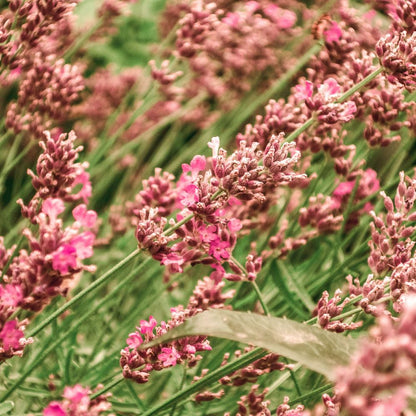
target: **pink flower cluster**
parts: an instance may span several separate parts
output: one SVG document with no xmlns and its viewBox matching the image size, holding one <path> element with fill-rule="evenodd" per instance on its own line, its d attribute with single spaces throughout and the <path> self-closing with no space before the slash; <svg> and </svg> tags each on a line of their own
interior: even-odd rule
<svg viewBox="0 0 416 416">
<path fill-rule="evenodd" d="M 45 131 L 43 140 L 39 144 L 43 151 L 38 159 L 36 167 L 36 174 L 29 169 L 28 173 L 32 178 L 32 184 L 40 198 L 45 199 L 49 197 L 56 198 L 61 198 L 65 201 L 72 201 L 83 200 L 86 205 L 91 195 L 91 184 L 89 178 L 89 174 L 86 170 L 89 166 L 88 162 L 80 163 L 76 162 L 83 147 L 81 146 L 75 147 L 74 143 L 77 138 L 73 130 L 68 134 L 59 134 L 51 135 L 49 131 Z M 23 215 L 28 211 L 23 210 Z"/>
<path fill-rule="evenodd" d="M 374 273 L 379 274 L 392 270 L 401 264 L 408 262 L 412 256 L 412 251 L 415 243 L 411 238 L 416 228 L 411 224 L 416 218 L 416 214 L 413 209 L 416 198 L 416 180 L 405 176 L 402 171 L 394 202 L 383 191 L 381 194 L 384 200 L 384 205 L 387 211 L 386 216 L 378 215 L 371 211 L 373 219 L 371 226 L 371 239 L 369 243 L 371 251 L 368 261 L 370 267 Z"/>
<path fill-rule="evenodd" d="M 88 179 L 88 174 L 84 169 L 87 165 L 74 162 L 81 148 L 73 149 L 75 137 L 72 133 L 67 140 L 63 134 L 54 139 L 46 132 L 46 141 L 41 143 L 44 153 L 38 158 L 37 175 L 29 171 L 33 179 L 33 184 L 37 192 L 27 206 L 20 200 L 23 216 L 28 217 L 37 230 L 25 228 L 22 232 L 28 243 L 28 248 L 14 253 L 14 247 L 8 250 L 3 245 L 3 239 L 1 239 L 1 258 L 0 267 L 3 277 L 0 286 L 0 359 L 22 354 L 23 348 L 30 340 L 24 340 L 23 331 L 28 321 L 10 320 L 11 316 L 18 312 L 19 308 L 38 312 L 54 297 L 60 294 L 65 295 L 69 288 L 67 282 L 84 270 L 91 272 L 95 270 L 94 266 L 84 264 L 84 260 L 92 257 L 97 225 L 97 212 L 88 209 L 86 204 L 78 204 L 72 210 L 73 222 L 66 226 L 60 217 L 66 209 L 65 201 L 87 200 L 91 193 L 91 186 Z M 78 184 L 82 185 L 81 191 L 76 188 Z"/>
<path fill-rule="evenodd" d="M 294 149 L 294 144 L 284 143 L 282 135 L 272 138 L 264 151 L 258 150 L 255 143 L 248 147 L 241 141 L 239 149 L 229 156 L 220 146 L 218 138 L 213 138 L 209 144 L 212 149 L 212 158 L 207 159 L 202 156 L 195 156 L 190 163 L 182 165 L 183 173 L 174 186 L 172 176 L 166 173 L 161 176 L 160 171 L 156 171 L 156 176 L 143 183 L 147 188 L 140 193 L 134 204 L 130 206 L 130 211 L 136 214 L 136 235 L 140 247 L 149 250 L 153 257 L 165 265 L 170 273 L 182 272 L 185 265 L 199 263 L 210 264 L 214 271 L 211 276 L 217 281 L 226 278 L 230 280 L 254 280 L 261 267 L 261 258 L 254 253 L 249 254 L 244 269 L 231 258 L 238 234 L 247 215 L 252 215 L 246 208 L 253 203 L 253 211 L 261 204 L 267 205 L 268 198 L 275 198 L 275 188 L 303 179 L 306 175 L 296 173 L 294 169 L 300 158 L 300 153 Z M 168 221 L 157 209 L 158 201 L 165 215 L 178 207 L 177 221 L 187 220 L 172 233 L 163 230 Z M 224 263 L 228 264 L 232 272 L 225 272 Z M 246 204 L 245 209 L 240 209 L 243 200 Z M 175 222 L 171 220 L 170 224 L 174 226 Z"/>
<path fill-rule="evenodd" d="M 18 100 L 9 104 L 6 117 L 6 125 L 16 133 L 27 131 L 36 138 L 42 137 L 43 130 L 55 128 L 67 118 L 73 104 L 79 97 L 80 92 L 84 89 L 84 83 L 79 67 L 65 63 L 63 59 L 58 60 L 53 56 L 48 56 L 46 60 L 39 52 L 35 57 L 19 86 Z"/>
<path fill-rule="evenodd" d="M 89 396 L 93 391 L 78 384 L 71 387 L 68 386 L 64 389 L 62 401 L 52 401 L 43 411 L 43 416 L 102 416 L 104 413 L 109 416 L 114 416 L 114 414 L 109 414 L 108 412 L 111 408 L 111 404 L 107 401 L 111 394 L 100 395 L 96 398 L 91 400 Z M 103 386 L 97 386 L 97 391 Z"/>
<path fill-rule="evenodd" d="M 152 371 L 158 371 L 186 361 L 187 365 L 193 367 L 202 357 L 195 354 L 199 351 L 212 350 L 206 337 L 196 336 L 183 338 L 168 344 L 163 344 L 150 348 L 141 348 L 142 344 L 164 334 L 170 329 L 179 325 L 188 318 L 209 308 L 225 308 L 224 302 L 233 296 L 234 291 L 222 292 L 224 282 L 216 283 L 207 277 L 198 282 L 187 307 L 180 306 L 171 309 L 171 319 L 167 322 L 162 321 L 159 326 L 154 318 L 150 316 L 148 321 L 142 320 L 134 333 L 129 334 L 127 341 L 127 347 L 121 351 L 120 365 L 123 369 L 124 377 L 132 379 L 138 383 L 146 383 Z"/>
<path fill-rule="evenodd" d="M 307 107 L 312 111 L 316 111 L 317 116 L 320 121 L 327 124 L 334 124 L 338 122 L 347 122 L 353 119 L 357 109 L 356 104 L 352 101 L 347 101 L 343 103 L 336 103 L 337 99 L 341 96 L 341 87 L 334 78 L 327 78 L 317 89 L 317 93 L 313 93 L 314 86 L 312 82 L 308 81 L 304 81 L 304 84 L 298 84 L 295 88 L 294 98 L 299 102 L 304 101 Z"/>
<path fill-rule="evenodd" d="M 366 339 L 348 367 L 339 370 L 335 389 L 336 393 L 335 400 L 341 405 L 341 409 L 352 416 L 385 415 L 398 415 L 407 408 L 407 401 L 411 394 L 411 385 L 416 381 L 415 374 L 415 340 L 416 334 L 414 324 L 416 317 L 416 299 L 414 295 L 406 298 L 403 307 L 403 311 L 398 321 L 394 322 L 388 315 L 383 314 L 379 317 L 377 326 L 371 330 L 369 339 Z"/>
<path fill-rule="evenodd" d="M 345 222 L 345 230 L 349 230 L 358 224 L 360 219 L 364 213 L 369 213 L 373 207 L 368 201 L 361 209 L 348 212 L 348 218 L 344 218 L 342 214 L 347 210 L 349 203 L 353 207 L 369 196 L 374 194 L 380 187 L 376 172 L 370 168 L 364 171 L 360 170 L 355 171 L 348 181 L 339 183 L 333 192 L 331 197 L 325 197 L 320 194 L 318 196 L 310 198 L 308 207 L 303 207 L 300 209 L 299 222 L 302 227 L 311 226 L 319 233 L 325 233 L 334 232 L 340 229 L 344 220 Z"/>
<path fill-rule="evenodd" d="M 282 53 L 280 48 L 292 34 L 297 33 L 296 23 L 298 19 L 296 12 L 302 9 L 301 4 L 295 1 L 281 7 L 269 1 L 254 1 L 217 4 L 203 0 L 189 2 L 182 1 L 168 7 L 169 16 L 164 17 L 170 21 L 162 26 L 164 30 L 177 24 L 176 37 L 176 50 L 168 51 L 173 57 L 178 55 L 187 66 L 192 78 L 186 83 L 170 83 L 163 88 L 167 101 L 174 101 L 179 104 L 195 96 L 195 91 L 206 94 L 211 101 L 215 101 L 217 110 L 213 113 L 207 100 L 184 116 L 185 120 L 204 126 L 218 118 L 221 110 L 227 110 L 237 103 L 239 98 L 253 86 L 258 87 L 258 82 L 265 86 L 273 79 L 277 78 L 291 64 L 287 53 Z M 264 74 L 260 81 L 256 75 L 260 72 Z"/>
</svg>

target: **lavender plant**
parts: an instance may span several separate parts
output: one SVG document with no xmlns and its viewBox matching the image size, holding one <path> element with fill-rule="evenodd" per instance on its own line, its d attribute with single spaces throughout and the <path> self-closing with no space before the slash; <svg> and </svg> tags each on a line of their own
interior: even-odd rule
<svg viewBox="0 0 416 416">
<path fill-rule="evenodd" d="M 0 414 L 58 416 L 139 415 L 316 416 L 415 415 L 415 259 L 416 181 L 413 137 L 415 133 L 415 42 L 416 1 L 408 0 L 384 2 L 268 0 L 244 1 L 173 0 L 131 3 L 109 0 L 93 4 L 60 0 L 9 0 L 0 6 L 0 200 L 2 216 L 0 223 Z"/>
</svg>

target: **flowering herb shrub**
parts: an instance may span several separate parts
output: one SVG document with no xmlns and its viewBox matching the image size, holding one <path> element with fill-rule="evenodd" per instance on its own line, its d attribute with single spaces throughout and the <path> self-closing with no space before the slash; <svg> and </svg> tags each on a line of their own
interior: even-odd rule
<svg viewBox="0 0 416 416">
<path fill-rule="evenodd" d="M 0 199 L 2 218 L 0 222 L 0 414 L 58 416 L 129 415 L 375 416 L 416 415 L 416 259 L 416 156 L 414 138 L 416 131 L 416 2 L 412 0 L 301 2 L 296 0 L 216 1 L 198 0 L 69 2 L 65 0 L 8 0 L 0 5 Z"/>
</svg>

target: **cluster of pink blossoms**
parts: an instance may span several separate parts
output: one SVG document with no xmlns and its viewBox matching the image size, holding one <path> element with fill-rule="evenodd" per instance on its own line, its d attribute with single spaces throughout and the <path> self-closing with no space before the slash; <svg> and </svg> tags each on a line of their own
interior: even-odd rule
<svg viewBox="0 0 416 416">
<path fill-rule="evenodd" d="M 279 186 L 303 180 L 305 175 L 296 173 L 294 169 L 300 158 L 300 153 L 294 149 L 294 144 L 284 143 L 282 135 L 272 138 L 264 151 L 258 150 L 256 143 L 248 147 L 242 141 L 238 150 L 228 157 L 225 150 L 220 148 L 218 138 L 213 138 L 209 145 L 212 149 L 212 157 L 207 159 L 203 156 L 195 156 L 190 163 L 182 165 L 183 173 L 175 185 L 172 175 L 167 174 L 151 178 L 144 183 L 146 189 L 140 192 L 134 204 L 130 204 L 129 209 L 133 216 L 139 247 L 146 249 L 172 273 L 182 272 L 185 264 L 208 263 L 214 270 L 210 276 L 217 281 L 226 278 L 230 280 L 254 279 L 261 267 L 261 259 L 253 251 L 247 257 L 244 269 L 231 258 L 238 234 L 251 213 L 247 208 L 251 203 L 255 207 L 262 204 L 268 205 L 267 201 Z M 176 209 L 181 209 L 176 217 L 178 222 L 185 222 L 180 226 L 175 226 L 175 221 L 165 218 Z M 168 222 L 174 229 L 174 233 L 164 229 Z M 230 268 L 229 273 L 224 269 L 225 262 Z M 244 200 L 246 209 L 240 209 Z"/>
<path fill-rule="evenodd" d="M 314 95 L 314 86 L 312 82 L 306 81 L 302 84 L 295 85 L 295 92 L 294 96 L 298 103 L 304 101 L 306 106 L 312 111 L 316 111 L 318 120 L 324 123 L 330 124 L 334 124 L 338 122 L 347 122 L 353 119 L 357 109 L 356 104 L 352 101 L 347 101 L 343 103 L 336 103 L 337 99 L 341 96 L 341 87 L 334 78 L 327 78 L 317 89 L 317 91 Z"/>
<path fill-rule="evenodd" d="M 416 318 L 416 297 L 412 295 L 406 298 L 403 303 L 403 310 L 399 319 L 396 323 L 388 316 L 382 313 L 378 320 L 378 324 L 371 330 L 369 339 L 364 342 L 348 367 L 339 370 L 335 391 L 335 401 L 340 404 L 342 409 L 352 416 L 383 415 L 398 415 L 406 409 L 408 400 L 411 396 L 411 387 L 416 380 L 416 362 L 415 339 L 416 335 L 414 323 Z"/>
<path fill-rule="evenodd" d="M 416 291 L 416 263 L 412 254 L 415 243 L 412 238 L 416 227 L 411 225 L 415 218 L 414 205 L 416 198 L 416 185 L 415 180 L 405 176 L 402 171 L 394 202 L 384 191 L 380 193 L 383 198 L 387 215 L 376 215 L 373 211 L 369 211 L 373 218 L 371 225 L 370 254 L 368 258 L 368 263 L 374 274 L 369 274 L 365 282 L 361 284 L 359 279 L 347 276 L 349 296 L 342 300 L 341 295 L 342 291 L 338 289 L 330 299 L 328 292 L 324 292 L 315 310 L 315 314 L 321 327 L 338 332 L 355 329 L 361 326 L 361 322 L 346 323 L 337 318 L 348 304 L 353 304 L 361 308 L 366 314 L 379 315 L 378 303 L 384 303 L 393 299 L 393 306 L 396 312 L 402 311 L 404 301 L 408 295 Z"/>
<path fill-rule="evenodd" d="M 71 387 L 68 386 L 64 389 L 62 401 L 52 401 L 43 411 L 43 416 L 99 416 L 105 414 L 109 416 L 114 416 L 114 414 L 106 413 L 111 409 L 111 405 L 108 401 L 108 397 L 112 395 L 110 394 L 101 395 L 96 398 L 91 400 L 88 396 L 92 393 L 88 388 L 84 388 L 78 384 Z M 98 391 L 103 386 L 97 386 Z"/>
<path fill-rule="evenodd" d="M 45 139 L 41 144 L 43 151 L 37 162 L 37 175 L 29 171 L 33 179 L 33 185 L 37 192 L 28 204 L 18 201 L 22 207 L 23 216 L 29 219 L 37 230 L 25 228 L 22 232 L 28 243 L 28 248 L 15 253 L 15 246 L 8 250 L 4 247 L 2 238 L 0 264 L 3 276 L 0 288 L 0 360 L 22 354 L 24 346 L 32 340 L 24 338 L 24 330 L 27 320 L 10 319 L 20 308 L 32 311 L 40 311 L 54 297 L 60 294 L 65 295 L 70 287 L 67 283 L 84 270 L 91 272 L 95 270 L 94 266 L 84 264 L 84 260 L 92 257 L 97 225 L 97 213 L 88 209 L 85 203 L 78 204 L 72 210 L 73 222 L 66 227 L 60 217 L 66 209 L 65 202 L 87 201 L 92 192 L 88 174 L 85 170 L 87 165 L 75 162 L 81 149 L 73 147 L 75 136 L 71 133 L 67 139 L 65 134 L 53 138 L 46 132 Z"/>
<path fill-rule="evenodd" d="M 150 341 L 156 337 L 163 335 L 170 329 L 179 325 L 192 316 L 210 308 L 225 308 L 225 301 L 233 297 L 234 290 L 222 293 L 224 282 L 215 282 L 206 276 L 203 280 L 199 281 L 185 309 L 181 305 L 175 308 L 171 308 L 171 319 L 167 322 L 162 321 L 159 326 L 153 316 L 149 316 L 149 321 L 141 320 L 136 332 L 129 334 L 127 341 L 127 347 L 121 351 L 120 365 L 123 369 L 124 377 L 132 379 L 138 383 L 146 383 L 152 371 L 158 371 L 186 361 L 187 365 L 193 367 L 202 357 L 195 353 L 212 349 L 206 337 L 196 336 L 183 338 L 168 344 L 163 344 L 150 348 L 142 348 L 141 345 Z"/>
<path fill-rule="evenodd" d="M 341 229 L 342 223 L 345 222 L 345 231 L 357 226 L 363 213 L 369 213 L 373 207 L 370 202 L 366 202 L 361 209 L 352 211 L 346 213 L 347 219 L 343 216 L 349 205 L 355 206 L 369 196 L 373 195 L 380 187 L 376 172 L 370 168 L 364 171 L 356 171 L 348 181 L 339 183 L 330 197 L 324 197 L 321 193 L 309 199 L 309 206 L 300 209 L 299 224 L 303 227 L 310 226 L 316 229 L 316 233 L 327 233 L 334 232 Z"/>
</svg>

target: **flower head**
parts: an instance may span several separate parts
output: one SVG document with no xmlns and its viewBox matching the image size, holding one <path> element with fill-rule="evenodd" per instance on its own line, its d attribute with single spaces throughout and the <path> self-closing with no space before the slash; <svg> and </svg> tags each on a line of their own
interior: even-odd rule
<svg viewBox="0 0 416 416">
<path fill-rule="evenodd" d="M 12 320 L 5 323 L 0 333 L 0 338 L 2 341 L 4 350 L 9 350 L 10 348 L 17 349 L 21 346 L 20 345 L 19 340 L 24 337 L 24 333 L 19 329 L 18 330 L 17 320 Z"/>
<path fill-rule="evenodd" d="M 164 347 L 163 349 L 162 347 L 162 352 L 158 355 L 158 359 L 162 362 L 164 367 L 166 367 L 175 366 L 180 356 L 176 350 L 175 347 Z"/>
</svg>

